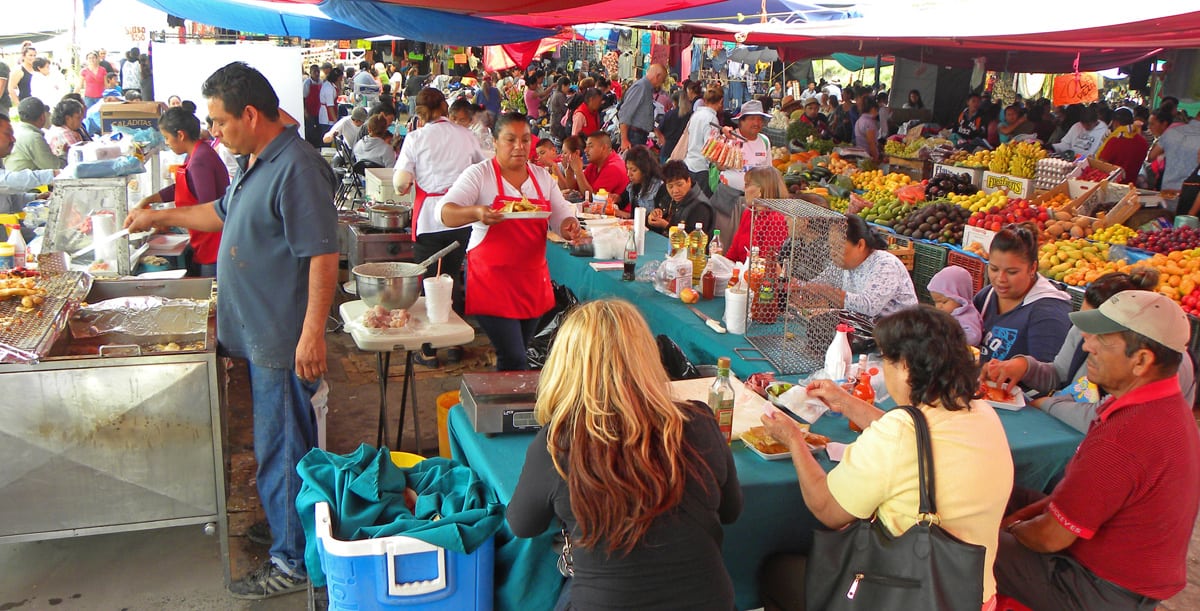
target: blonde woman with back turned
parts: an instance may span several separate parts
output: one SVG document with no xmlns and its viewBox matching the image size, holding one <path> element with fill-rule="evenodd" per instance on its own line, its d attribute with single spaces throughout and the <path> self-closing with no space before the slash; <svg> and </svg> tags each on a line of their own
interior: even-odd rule
<svg viewBox="0 0 1200 611">
<path fill-rule="evenodd" d="M 603 300 L 580 305 L 563 323 L 540 378 L 535 415 L 543 427 L 529 447 L 521 477 L 508 508 L 508 523 L 518 537 L 542 535 L 557 517 L 569 535 L 572 576 L 566 583 L 556 609 L 682 609 L 727 611 L 734 608 L 732 584 L 721 557 L 722 525 L 733 522 L 742 510 L 742 496 L 731 452 L 710 410 L 702 403 L 676 403 L 672 398 L 669 381 L 648 326 L 633 306 L 623 301 Z"/>
</svg>

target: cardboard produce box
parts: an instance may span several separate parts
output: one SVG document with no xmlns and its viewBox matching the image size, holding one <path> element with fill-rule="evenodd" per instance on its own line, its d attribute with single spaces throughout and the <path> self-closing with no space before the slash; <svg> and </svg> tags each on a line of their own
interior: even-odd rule
<svg viewBox="0 0 1200 611">
<path fill-rule="evenodd" d="M 955 175 L 967 175 L 970 179 L 971 184 L 981 187 L 984 168 L 971 168 L 939 163 L 934 165 L 933 171 L 931 177 L 935 177 L 939 174 L 944 173 Z"/>
<path fill-rule="evenodd" d="M 1010 198 L 1023 198 L 1027 199 L 1033 197 L 1033 180 L 989 171 L 984 171 L 982 180 L 981 189 L 986 193 L 991 193 L 1001 189 L 1007 190 Z"/>
<path fill-rule="evenodd" d="M 156 102 L 106 102 L 101 105 L 101 123 L 104 133 L 112 132 L 115 127 L 120 126 L 136 129 L 147 128 L 158 129 L 161 106 Z"/>
</svg>

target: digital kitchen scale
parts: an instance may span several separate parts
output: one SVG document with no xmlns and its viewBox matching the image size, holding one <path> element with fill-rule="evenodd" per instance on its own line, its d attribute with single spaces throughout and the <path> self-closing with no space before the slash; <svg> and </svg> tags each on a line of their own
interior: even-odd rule
<svg viewBox="0 0 1200 611">
<path fill-rule="evenodd" d="M 460 400 L 475 431 L 486 435 L 536 432 L 542 426 L 534 419 L 534 406 L 540 372 L 533 371 L 466 373 L 462 376 Z"/>
</svg>

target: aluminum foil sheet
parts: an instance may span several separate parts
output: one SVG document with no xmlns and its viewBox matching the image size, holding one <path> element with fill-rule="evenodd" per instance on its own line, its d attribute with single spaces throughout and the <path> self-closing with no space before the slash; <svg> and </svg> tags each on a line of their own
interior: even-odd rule
<svg viewBox="0 0 1200 611">
<path fill-rule="evenodd" d="M 88 305 L 79 309 L 71 319 L 69 325 L 73 337 L 81 339 L 113 334 L 140 337 L 199 334 L 203 335 L 206 331 L 210 305 L 210 300 L 178 299 L 165 298 L 151 295 L 116 298 Z"/>
</svg>

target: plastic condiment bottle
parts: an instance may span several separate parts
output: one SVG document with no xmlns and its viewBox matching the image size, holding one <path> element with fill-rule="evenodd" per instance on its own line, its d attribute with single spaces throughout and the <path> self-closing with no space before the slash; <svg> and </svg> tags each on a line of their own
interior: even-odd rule
<svg viewBox="0 0 1200 611">
<path fill-rule="evenodd" d="M 825 361 L 825 371 L 829 378 L 835 381 L 845 380 L 852 360 L 852 353 L 848 337 L 851 327 L 843 323 L 838 325 L 836 329 L 837 333 L 826 352 Z"/>
<path fill-rule="evenodd" d="M 876 395 L 871 382 L 871 373 L 864 371 L 859 374 L 857 383 L 854 389 L 853 395 L 873 406 L 875 402 Z M 862 429 L 856 425 L 851 419 L 848 427 L 853 431 L 862 433 Z"/>
<path fill-rule="evenodd" d="M 718 374 L 716 379 L 709 390 L 709 405 L 717 419 L 719 428 L 727 443 L 731 443 L 735 393 L 730 380 L 730 371 L 731 359 L 727 357 L 720 357 L 717 362 Z"/>
<path fill-rule="evenodd" d="M 597 208 L 596 213 L 604 217 L 607 206 L 608 195 L 606 189 L 598 189 L 593 196 L 593 204 L 594 208 Z"/>
<path fill-rule="evenodd" d="M 701 280 L 701 293 L 704 299 L 709 300 L 714 299 L 716 291 L 716 278 L 710 266 L 709 268 L 704 271 Z"/>
<path fill-rule="evenodd" d="M 727 284 L 726 290 L 730 290 L 735 288 L 739 284 L 740 278 L 740 268 L 735 266 L 732 270 L 732 274 Z"/>
<path fill-rule="evenodd" d="M 7 243 L 12 244 L 14 248 L 13 255 L 13 268 L 25 268 L 27 261 L 26 253 L 27 249 L 27 244 L 21 232 L 20 224 L 16 225 L 8 225 L 10 232 Z"/>
</svg>

